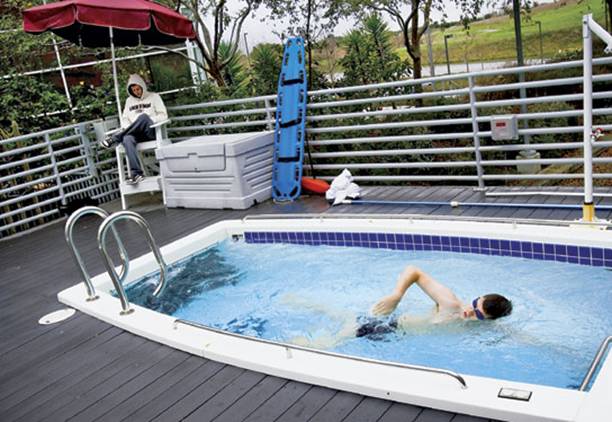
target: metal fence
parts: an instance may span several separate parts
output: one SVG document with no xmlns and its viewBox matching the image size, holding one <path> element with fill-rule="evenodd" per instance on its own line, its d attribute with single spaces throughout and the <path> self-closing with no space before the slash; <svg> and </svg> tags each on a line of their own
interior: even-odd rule
<svg viewBox="0 0 612 422">
<path fill-rule="evenodd" d="M 113 152 L 99 151 L 94 142 L 92 121 L 6 139 L 0 141 L 0 238 L 21 232 L 56 219 L 69 212 L 80 203 L 100 203 L 109 201 L 118 197 L 118 190 L 115 158 Z"/>
<path fill-rule="evenodd" d="M 557 180 L 583 178 L 582 137 L 582 60 L 450 75 L 431 78 L 336 88 L 309 92 L 307 124 L 307 168 L 321 178 L 330 179 L 347 167 L 360 183 L 419 183 L 472 184 L 479 187 L 512 183 L 542 184 Z M 86 123 L 1 141 L 4 150 L 0 157 L 12 159 L 0 167 L 2 217 L 1 236 L 25 224 L 36 224 L 42 218 L 58 218 L 57 205 L 89 191 L 101 201 L 113 198 L 117 191 L 113 158 L 101 159 L 89 140 L 90 124 Z M 276 94 L 168 107 L 173 122 L 167 132 L 174 142 L 200 135 L 268 130 L 274 130 Z M 612 57 L 593 60 L 594 127 L 612 130 Z M 519 140 L 492 141 L 491 122 L 494 116 L 515 114 L 519 122 Z M 612 177 L 607 169 L 612 162 L 612 142 L 603 140 L 594 143 L 594 184 Z M 33 190 L 41 183 L 49 183 L 49 188 Z M 36 161 L 37 168 L 22 167 Z M 518 82 L 521 72 L 526 82 Z M 78 179 L 68 180 L 68 175 L 75 175 Z M 15 192 L 28 192 L 18 198 Z"/>
<path fill-rule="evenodd" d="M 307 135 L 312 167 L 317 176 L 329 180 L 344 168 L 350 169 L 359 182 L 475 182 L 481 187 L 510 181 L 576 179 L 582 178 L 582 60 L 568 62 L 449 75 L 440 77 L 329 89 L 309 92 Z M 273 128 L 276 95 L 179 106 L 172 108 L 174 126 L 169 129 L 170 134 L 178 141 L 197 135 Z M 594 126 L 607 130 L 612 129 L 612 87 L 611 58 L 594 59 Z M 490 125 L 493 116 L 515 114 L 520 122 L 519 139 L 515 141 L 492 141 Z M 612 143 L 601 140 L 595 147 L 594 165 L 612 163 L 609 148 Z M 595 170 L 595 180 L 612 178 L 612 174 Z M 516 82 L 520 73 L 525 75 L 526 82 Z"/>
</svg>

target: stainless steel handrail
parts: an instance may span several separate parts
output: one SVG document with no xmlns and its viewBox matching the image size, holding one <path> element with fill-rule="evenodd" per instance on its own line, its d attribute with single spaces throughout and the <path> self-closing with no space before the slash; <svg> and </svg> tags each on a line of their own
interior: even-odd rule
<svg viewBox="0 0 612 422">
<path fill-rule="evenodd" d="M 308 214 L 304 213 L 300 214 L 271 214 L 249 215 L 242 218 L 242 221 L 272 219 L 340 219 L 344 218 L 349 219 L 393 219 L 416 220 L 452 221 L 483 222 L 513 224 L 540 225 L 569 226 L 583 225 L 588 226 L 612 227 L 612 223 L 604 220 L 591 222 L 560 220 L 534 219 L 510 218 L 497 217 L 471 216 L 436 215 L 420 214 L 371 214 L 365 213 L 361 214 L 349 213 L 326 213 Z"/>
<path fill-rule="evenodd" d="M 150 227 L 144 218 L 135 212 L 129 211 L 121 211 L 112 214 L 104 220 L 102 224 L 99 228 L 97 237 L 98 243 L 98 247 L 104 259 L 105 266 L 119 297 L 122 308 L 121 315 L 131 314 L 134 310 L 130 306 L 125 290 L 122 283 L 123 279 L 118 276 L 114 268 L 112 260 L 107 251 L 106 244 L 106 239 L 107 233 L 117 221 L 126 220 L 130 220 L 136 222 L 145 232 L 150 247 L 160 267 L 160 279 L 158 284 L 153 293 L 154 296 L 159 296 L 165 290 L 167 277 L 166 263 L 164 261 L 160 251 L 151 233 Z"/>
<path fill-rule="evenodd" d="M 89 214 L 93 214 L 105 219 L 110 215 L 102 208 L 91 206 L 87 206 L 79 209 L 70 215 L 65 226 L 65 238 L 77 266 L 82 274 L 87 291 L 88 296 L 87 301 L 92 301 L 98 298 L 95 292 L 95 288 L 85 267 L 83 260 L 74 243 L 73 234 L 74 227 L 77 221 L 82 217 Z M 118 246 L 120 255 L 122 262 L 122 268 L 119 277 L 122 282 L 129 271 L 129 258 L 122 242 L 114 227 L 112 230 Z"/>
<path fill-rule="evenodd" d="M 288 349 L 299 350 L 318 354 L 328 356 L 362 362 L 400 368 L 445 375 L 449 376 L 457 380 L 461 385 L 461 389 L 467 389 L 467 384 L 465 380 L 461 375 L 451 371 L 440 369 L 426 367 L 372 359 L 326 351 L 297 345 L 279 342 L 231 332 L 211 327 L 192 321 L 180 319 L 176 319 L 175 323 L 187 325 L 216 333 L 272 345 Z"/>
<path fill-rule="evenodd" d="M 607 348 L 612 342 L 612 336 L 608 336 L 608 337 L 604 339 L 599 348 L 587 372 L 583 381 L 580 386 L 579 391 L 585 391 L 591 380 L 600 362 L 604 356 Z"/>
</svg>

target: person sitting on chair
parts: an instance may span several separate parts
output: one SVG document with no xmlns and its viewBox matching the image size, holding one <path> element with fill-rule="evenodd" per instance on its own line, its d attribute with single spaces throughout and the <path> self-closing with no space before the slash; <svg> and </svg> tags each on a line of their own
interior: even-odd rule
<svg viewBox="0 0 612 422">
<path fill-rule="evenodd" d="M 143 173 L 137 153 L 136 144 L 140 142 L 145 142 L 155 139 L 155 129 L 151 128 L 153 124 L 161 122 L 168 118 L 167 110 L 159 94 L 147 91 L 146 83 L 139 74 L 131 74 L 127 84 L 128 95 L 122 116 L 122 129 L 117 133 L 101 141 L 101 145 L 105 148 L 111 148 L 121 143 L 125 149 L 129 164 L 130 174 L 126 181 L 127 184 L 136 184 L 143 180 Z"/>
</svg>

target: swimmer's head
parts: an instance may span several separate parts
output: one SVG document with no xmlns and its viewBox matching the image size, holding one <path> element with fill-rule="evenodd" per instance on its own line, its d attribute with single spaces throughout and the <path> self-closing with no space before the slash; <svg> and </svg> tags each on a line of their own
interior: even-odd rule
<svg viewBox="0 0 612 422">
<path fill-rule="evenodd" d="M 509 315 L 512 311 L 512 302 L 503 296 L 498 294 L 488 294 L 483 296 L 482 297 L 481 306 L 483 311 L 486 319 L 495 319 Z"/>
<path fill-rule="evenodd" d="M 512 310 L 512 302 L 498 294 L 490 294 L 482 296 L 476 298 L 472 301 L 471 306 L 467 306 L 463 311 L 463 318 L 468 319 L 475 319 L 479 320 L 492 319 L 496 319 L 510 314 Z"/>
</svg>

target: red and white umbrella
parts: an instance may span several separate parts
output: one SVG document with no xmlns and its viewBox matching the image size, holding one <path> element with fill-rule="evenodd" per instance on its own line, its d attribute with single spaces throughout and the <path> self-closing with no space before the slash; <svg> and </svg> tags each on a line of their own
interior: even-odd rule
<svg viewBox="0 0 612 422">
<path fill-rule="evenodd" d="M 175 44 L 196 37 L 192 23 L 189 19 L 175 11 L 153 2 L 145 0 L 66 0 L 30 8 L 23 11 L 24 31 L 35 34 L 50 31 L 76 44 L 88 47 L 111 47 L 113 75 L 119 116 L 121 112 L 114 46 L 161 45 Z"/>
</svg>

